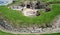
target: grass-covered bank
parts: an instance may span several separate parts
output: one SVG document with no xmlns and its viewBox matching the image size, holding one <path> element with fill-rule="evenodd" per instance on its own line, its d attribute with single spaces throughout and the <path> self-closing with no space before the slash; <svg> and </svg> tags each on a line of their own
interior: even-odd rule
<svg viewBox="0 0 60 35">
<path fill-rule="evenodd" d="M 46 23 L 50 23 L 54 18 L 56 16 L 59 14 L 60 14 L 60 9 L 59 11 L 60 7 L 60 4 L 55 4 L 53 5 L 52 6 L 51 11 L 47 12 L 40 13 L 41 15 L 36 17 L 30 18 L 32 17 L 26 17 L 21 14 L 20 11 L 16 11 L 9 9 L 5 6 L 0 6 L 0 11 L 3 16 L 4 17 L 8 19 L 10 21 L 16 25 L 21 25 L 25 26 L 23 25 L 27 26 L 31 25 L 30 26 L 35 24 L 38 25 L 45 24 Z M 46 1 L 50 1 L 48 2 L 55 1 L 60 1 L 58 0 L 44 0 Z M 18 2 L 19 2 L 19 0 L 15 0 Z"/>
<path fill-rule="evenodd" d="M 41 25 L 39 24 L 47 23 L 51 22 L 54 18 L 56 16 L 60 14 L 60 4 L 54 4 L 54 6 L 53 4 L 50 12 L 43 13 L 39 16 L 31 18 L 32 17 L 26 17 L 21 14 L 20 11 L 16 11 L 9 9 L 8 8 L 4 6 L 0 6 L 0 11 L 3 16 L 4 17 L 5 17 L 11 21 L 13 21 L 15 23 L 21 25 L 19 24 L 24 25 L 31 25 L 36 24 Z"/>
</svg>

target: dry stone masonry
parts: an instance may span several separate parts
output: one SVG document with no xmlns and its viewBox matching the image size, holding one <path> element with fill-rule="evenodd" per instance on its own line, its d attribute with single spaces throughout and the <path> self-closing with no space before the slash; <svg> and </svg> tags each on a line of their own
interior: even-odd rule
<svg viewBox="0 0 60 35">
<path fill-rule="evenodd" d="M 18 10 L 21 11 L 24 16 L 39 16 L 40 14 L 39 10 L 42 9 L 46 10 L 44 11 L 46 12 L 50 11 L 50 7 L 47 6 L 49 5 L 43 2 L 35 1 L 24 1 L 23 4 L 15 4 L 11 6 L 7 7 L 14 10 Z"/>
</svg>

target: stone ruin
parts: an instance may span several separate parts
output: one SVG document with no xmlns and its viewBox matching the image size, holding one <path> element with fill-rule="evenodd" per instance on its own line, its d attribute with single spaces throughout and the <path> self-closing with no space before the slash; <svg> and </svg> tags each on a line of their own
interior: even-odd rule
<svg viewBox="0 0 60 35">
<path fill-rule="evenodd" d="M 23 2 L 23 4 L 17 4 L 7 7 L 13 9 L 13 10 L 17 10 L 22 11 L 23 15 L 26 16 L 39 16 L 40 15 L 39 11 L 40 9 L 44 9 L 45 13 L 46 12 L 50 11 L 50 7 L 49 9 L 48 4 L 37 1 L 27 1 Z"/>
</svg>

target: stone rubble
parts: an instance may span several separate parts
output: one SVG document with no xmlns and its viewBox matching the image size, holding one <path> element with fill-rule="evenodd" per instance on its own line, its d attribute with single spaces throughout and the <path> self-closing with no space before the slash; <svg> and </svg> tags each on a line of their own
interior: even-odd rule
<svg viewBox="0 0 60 35">
<path fill-rule="evenodd" d="M 22 33 L 23 34 L 23 33 L 27 33 L 28 34 L 28 33 L 56 33 L 56 32 L 60 32 L 60 16 L 59 17 L 56 17 L 56 19 L 55 20 L 54 19 L 52 23 L 53 23 L 52 27 L 47 26 L 47 27 L 44 28 L 43 27 L 36 27 L 35 25 L 34 27 L 27 27 L 27 28 L 14 28 L 14 27 L 12 27 L 11 25 L 8 24 L 8 22 L 6 20 L 0 19 L 0 30 L 2 30 L 6 32 L 6 31 L 10 31 L 11 33 L 14 32 L 18 34 L 18 33 Z M 17 33 L 17 32 L 19 32 Z"/>
</svg>

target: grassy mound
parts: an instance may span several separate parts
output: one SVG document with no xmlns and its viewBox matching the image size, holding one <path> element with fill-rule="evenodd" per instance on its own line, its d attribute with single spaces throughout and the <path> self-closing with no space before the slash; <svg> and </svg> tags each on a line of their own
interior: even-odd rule
<svg viewBox="0 0 60 35">
<path fill-rule="evenodd" d="M 40 16 L 31 18 L 32 17 L 26 17 L 21 14 L 20 11 L 18 11 L 12 10 L 7 8 L 7 6 L 0 6 L 0 15 L 4 17 L 13 23 L 13 24 L 18 25 L 23 25 L 21 26 L 27 25 L 27 26 L 36 24 L 39 25 L 47 23 L 50 23 L 54 18 L 56 16 L 60 14 L 60 4 L 53 4 L 50 12 L 44 13 L 46 12 L 42 12 L 40 13 L 41 15 Z M 5 32 L 0 31 L 0 35 L 15 35 L 15 34 L 3 33 Z M 60 33 L 56 33 L 58 34 L 43 34 L 46 35 L 60 35 Z M 50 2 L 51 0 L 45 0 L 46 1 Z M 52 0 L 53 1 L 58 1 L 56 0 Z M 20 0 L 16 1 L 18 2 Z M 17 33 L 16 35 L 19 35 Z M 33 35 L 32 33 L 31 35 Z M 35 34 L 34 33 L 34 35 L 35 35 Z"/>
<path fill-rule="evenodd" d="M 60 9 L 59 11 L 60 7 L 60 4 L 53 4 L 50 12 L 45 12 L 47 13 L 43 12 L 39 13 L 42 15 L 36 17 L 30 18 L 32 17 L 26 17 L 21 14 L 20 11 L 17 11 L 9 9 L 5 6 L 0 6 L 0 13 L 6 18 L 10 21 L 14 22 L 15 24 L 24 25 L 29 25 L 38 24 L 38 25 L 51 22 L 54 18 L 55 16 L 60 14 Z"/>
</svg>

